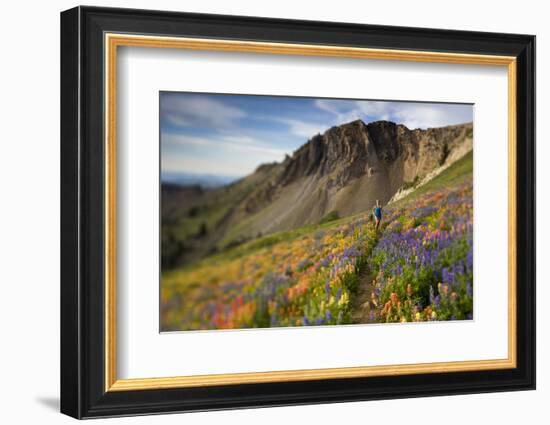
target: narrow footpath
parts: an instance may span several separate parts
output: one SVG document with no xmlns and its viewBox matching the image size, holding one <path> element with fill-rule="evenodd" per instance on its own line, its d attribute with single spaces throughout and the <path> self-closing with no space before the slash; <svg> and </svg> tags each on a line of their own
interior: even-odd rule
<svg viewBox="0 0 550 425">
<path fill-rule="evenodd" d="M 359 272 L 359 280 L 357 292 L 352 300 L 352 323 L 370 323 L 370 311 L 376 307 L 372 301 L 372 295 L 374 288 L 374 276 L 370 268 L 370 264 L 367 263 Z M 384 231 L 385 226 L 378 232 L 376 243 L 373 248 L 373 249 L 377 246 L 379 235 Z"/>
<path fill-rule="evenodd" d="M 374 306 L 371 299 L 371 295 L 374 289 L 373 278 L 368 266 L 359 274 L 359 283 L 357 293 L 354 298 L 352 305 L 352 323 L 366 323 L 370 322 L 370 311 Z"/>
</svg>

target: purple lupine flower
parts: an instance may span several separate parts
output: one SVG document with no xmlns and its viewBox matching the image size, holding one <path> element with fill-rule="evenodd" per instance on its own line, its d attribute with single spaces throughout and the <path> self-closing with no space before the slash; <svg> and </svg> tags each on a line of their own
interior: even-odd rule
<svg viewBox="0 0 550 425">
<path fill-rule="evenodd" d="M 321 268 L 328 267 L 330 263 L 330 258 L 328 257 L 324 257 L 326 258 L 321 259 L 318 264 L 318 268 Z"/>
<path fill-rule="evenodd" d="M 308 259 L 303 259 L 305 260 L 301 260 L 297 265 L 297 268 L 300 270 L 302 270 L 310 266 L 311 265 L 311 261 Z"/>
</svg>

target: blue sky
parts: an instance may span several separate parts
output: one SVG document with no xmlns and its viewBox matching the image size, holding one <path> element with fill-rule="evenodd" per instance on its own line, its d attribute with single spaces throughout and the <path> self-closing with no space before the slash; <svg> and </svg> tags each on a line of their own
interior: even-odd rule
<svg viewBox="0 0 550 425">
<path fill-rule="evenodd" d="M 360 119 L 367 123 L 378 120 L 389 120 L 406 125 L 409 129 L 435 127 L 473 121 L 473 105 L 356 100 L 324 99 L 273 96 L 263 96 L 162 92 L 160 99 L 161 173 L 190 173 L 240 177 L 251 173 L 259 164 L 283 160 L 285 154 L 290 154 L 315 134 L 322 133 L 332 126 Z"/>
</svg>

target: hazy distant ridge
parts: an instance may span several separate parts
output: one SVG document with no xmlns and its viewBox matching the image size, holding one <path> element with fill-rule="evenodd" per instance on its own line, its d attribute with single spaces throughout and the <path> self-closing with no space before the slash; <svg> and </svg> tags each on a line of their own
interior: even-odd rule
<svg viewBox="0 0 550 425">
<path fill-rule="evenodd" d="M 243 176 L 236 176 L 220 175 L 184 172 L 171 171 L 161 172 L 161 182 L 164 184 L 171 184 L 183 186 L 200 186 L 204 188 L 214 188 L 230 184 Z"/>
</svg>

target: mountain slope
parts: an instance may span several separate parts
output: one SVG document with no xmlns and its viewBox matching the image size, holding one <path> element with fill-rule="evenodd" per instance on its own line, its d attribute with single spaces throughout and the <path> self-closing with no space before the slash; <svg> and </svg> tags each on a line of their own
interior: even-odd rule
<svg viewBox="0 0 550 425">
<path fill-rule="evenodd" d="M 381 229 L 375 232 L 371 213 L 367 211 L 327 223 L 306 226 L 261 237 L 211 256 L 190 265 L 163 272 L 161 287 L 161 330 L 166 331 L 185 330 L 255 328 L 310 325 L 339 325 L 351 323 L 376 323 L 471 319 L 473 310 L 473 228 L 472 169 L 473 155 L 468 154 L 404 199 L 384 207 Z"/>
<path fill-rule="evenodd" d="M 405 126 L 386 121 L 379 121 L 368 124 L 358 120 L 328 130 L 313 137 L 282 162 L 262 165 L 252 174 L 228 186 L 209 190 L 198 196 L 195 190 L 192 197 L 163 191 L 163 255 L 170 250 L 173 263 L 188 261 L 262 235 L 317 223 L 328 214 L 342 217 L 370 209 L 378 198 L 382 204 L 386 204 L 399 189 L 413 185 L 437 168 L 454 163 L 472 149 L 472 123 L 424 130 L 410 130 Z M 180 207 L 173 209 L 175 196 Z M 174 249 L 174 243 L 182 245 Z M 166 212 L 165 205 L 170 205 Z"/>
<path fill-rule="evenodd" d="M 472 179 L 473 175 L 473 151 L 469 151 L 468 153 L 450 165 L 439 173 L 435 174 L 430 180 L 417 185 L 410 188 L 410 191 L 398 199 L 390 201 L 391 206 L 395 206 L 416 198 L 426 193 L 437 190 L 456 185 Z"/>
</svg>

